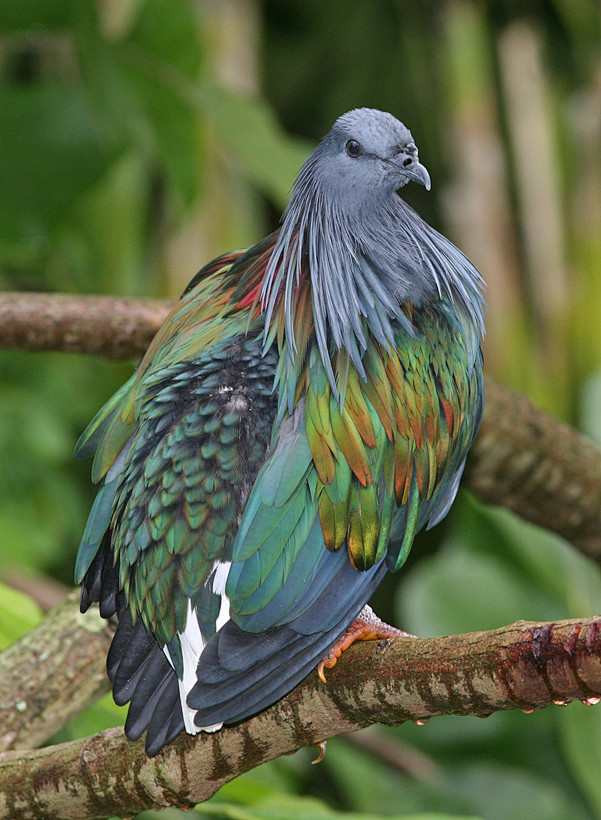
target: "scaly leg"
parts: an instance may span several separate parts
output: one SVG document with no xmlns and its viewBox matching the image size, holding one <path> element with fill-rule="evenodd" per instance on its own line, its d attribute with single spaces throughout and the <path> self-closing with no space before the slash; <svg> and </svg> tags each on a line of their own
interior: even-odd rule
<svg viewBox="0 0 601 820">
<path fill-rule="evenodd" d="M 346 632 L 330 650 L 319 664 L 317 670 L 319 678 L 325 683 L 326 679 L 324 671 L 325 668 L 331 669 L 335 666 L 340 655 L 357 640 L 373 640 L 388 639 L 398 637 L 417 637 L 412 634 L 390 626 L 377 617 L 371 608 L 367 604 L 352 623 Z"/>
</svg>

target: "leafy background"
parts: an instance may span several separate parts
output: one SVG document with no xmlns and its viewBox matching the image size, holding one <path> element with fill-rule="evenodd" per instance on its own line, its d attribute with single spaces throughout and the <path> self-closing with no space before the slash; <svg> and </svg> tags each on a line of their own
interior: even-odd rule
<svg viewBox="0 0 601 820">
<path fill-rule="evenodd" d="M 280 0 L 3 0 L 0 6 L 0 285 L 5 290 L 101 293 L 175 298 L 202 263 L 224 250 L 252 243 L 275 225 L 301 161 L 339 113 L 362 104 L 389 110 L 409 124 L 433 179 L 433 191 L 406 190 L 410 203 L 468 253 L 489 281 L 486 361 L 489 374 L 527 394 L 532 400 L 601 441 L 599 405 L 601 389 L 601 13 L 596 0 L 455 0 L 331 2 Z M 483 720 L 450 717 L 388 731 L 380 727 L 330 742 L 325 762 L 312 768 L 310 750 L 266 765 L 234 781 L 196 812 L 217 818 L 420 817 L 539 818 L 601 818 L 601 712 L 576 704 L 527 716 L 515 711 Z M 35 623 L 71 582 L 75 551 L 93 495 L 86 465 L 72 461 L 73 445 L 89 418 L 135 366 L 72 354 L 0 353 L 0 646 L 6 646 Z M 463 494 L 445 523 L 419 539 L 401 577 L 388 579 L 375 597 L 378 614 L 423 636 L 487 628 L 517 620 L 577 617 L 599 612 L 601 581 L 598 568 L 558 539 Z M 124 716 L 107 698 L 71 723 L 55 740 L 84 735 L 121 722 Z M 172 809 L 155 816 L 168 820 L 185 815 Z"/>
</svg>

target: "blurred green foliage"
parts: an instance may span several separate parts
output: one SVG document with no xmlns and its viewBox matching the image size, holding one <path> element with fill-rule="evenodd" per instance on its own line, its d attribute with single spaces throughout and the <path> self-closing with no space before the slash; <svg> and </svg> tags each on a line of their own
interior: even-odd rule
<svg viewBox="0 0 601 820">
<path fill-rule="evenodd" d="M 601 389 L 601 10 L 596 0 L 440 0 L 364 0 L 360 3 L 281 0 L 95 0 L 4 0 L 0 5 L 0 288 L 5 289 L 176 297 L 201 264 L 220 252 L 255 241 L 275 224 L 299 165 L 338 114 L 363 104 L 389 110 L 409 124 L 434 182 L 433 192 L 406 190 L 410 203 L 472 256 L 488 282 L 487 370 L 599 440 Z M 371 729 L 383 747 L 397 749 L 394 761 L 367 751 L 350 738 L 331 741 L 324 764 L 311 768 L 309 751 L 268 764 L 235 780 L 196 812 L 216 818 L 394 817 L 601 819 L 601 713 L 577 704 L 533 714 L 499 713 L 485 720 L 449 717 L 393 730 Z M 72 446 L 94 412 L 133 367 L 75 355 L 0 353 L 0 576 L 43 586 L 47 577 L 70 584 L 77 545 L 93 495 L 86 466 L 73 463 Z M 418 542 L 400 577 L 387 579 L 375 598 L 379 614 L 422 635 L 496 627 L 520 618 L 547 619 L 598 613 L 601 585 L 598 569 L 562 542 L 503 513 L 462 497 L 447 521 Z M 41 610 L 28 596 L 0 585 L 0 648 L 5 646 L 40 620 Z M 66 727 L 59 739 L 92 733 L 122 720 L 122 712 L 105 699 Z M 174 810 L 161 813 L 163 820 L 183 816 Z"/>
</svg>

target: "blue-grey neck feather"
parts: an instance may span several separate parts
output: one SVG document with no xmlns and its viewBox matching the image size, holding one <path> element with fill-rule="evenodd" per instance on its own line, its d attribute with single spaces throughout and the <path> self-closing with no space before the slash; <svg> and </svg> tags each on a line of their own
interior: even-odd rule
<svg viewBox="0 0 601 820">
<path fill-rule="evenodd" d="M 337 349 L 345 348 L 360 375 L 365 378 L 362 358 L 368 333 L 386 347 L 395 339 L 393 326 L 401 325 L 410 336 L 416 333 L 401 306 L 406 301 L 419 306 L 431 300 L 446 299 L 452 302 L 467 339 L 474 347 L 474 357 L 484 328 L 483 319 L 482 280 L 476 268 L 452 243 L 424 222 L 395 192 L 361 192 L 360 198 L 350 189 L 347 196 L 333 196 L 322 172 L 328 141 L 326 137 L 303 166 L 295 184 L 290 203 L 284 214 L 282 227 L 267 269 L 262 292 L 262 300 L 268 327 L 281 292 L 285 301 L 285 334 L 290 365 L 294 365 L 296 346 L 294 334 L 295 290 L 299 284 L 303 259 L 307 260 L 310 273 L 316 341 L 334 393 L 338 395 L 336 381 L 330 359 L 332 341 Z"/>
</svg>

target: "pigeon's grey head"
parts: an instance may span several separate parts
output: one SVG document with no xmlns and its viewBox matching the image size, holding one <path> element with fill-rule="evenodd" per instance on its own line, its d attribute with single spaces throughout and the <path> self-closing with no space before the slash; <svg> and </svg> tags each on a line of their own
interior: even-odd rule
<svg viewBox="0 0 601 820">
<path fill-rule="evenodd" d="M 410 131 L 390 113 L 360 107 L 341 116 L 311 156 L 303 170 L 319 183 L 324 193 L 334 197 L 347 197 L 355 202 L 387 194 L 391 194 L 412 180 L 430 189 L 430 179 L 426 168 L 419 162 L 417 149 Z"/>
<path fill-rule="evenodd" d="M 365 378 L 362 356 L 367 346 L 366 332 L 384 346 L 392 344 L 400 327 L 411 336 L 416 332 L 402 309 L 406 302 L 419 306 L 430 300 L 449 300 L 470 326 L 482 328 L 482 301 L 479 289 L 481 280 L 477 271 L 458 249 L 424 222 L 395 192 L 413 180 L 430 189 L 430 175 L 419 161 L 417 148 L 410 131 L 392 115 L 375 109 L 359 108 L 340 116 L 300 170 L 266 272 L 261 293 L 267 327 L 271 326 L 276 306 L 283 300 L 289 371 L 296 361 L 295 302 L 304 276 L 310 279 L 314 330 L 320 354 L 334 395 L 338 395 L 336 379 L 330 357 L 331 344 L 346 349 L 360 377 Z M 266 335 L 266 349 L 273 339 L 272 333 Z"/>
</svg>

